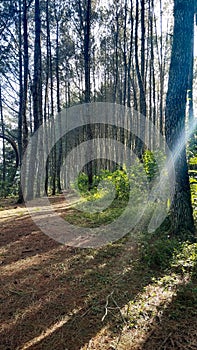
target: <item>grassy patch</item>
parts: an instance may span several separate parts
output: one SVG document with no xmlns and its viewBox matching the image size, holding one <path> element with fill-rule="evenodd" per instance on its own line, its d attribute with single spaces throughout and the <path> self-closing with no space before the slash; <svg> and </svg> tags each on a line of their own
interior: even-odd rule
<svg viewBox="0 0 197 350">
<path fill-rule="evenodd" d="M 77 225 L 83 227 L 97 227 L 101 225 L 107 225 L 107 224 L 112 222 L 122 214 L 125 208 L 125 202 L 123 201 L 117 200 L 109 207 L 105 210 L 100 212 L 92 213 L 81 211 L 74 207 L 70 210 L 67 211 L 66 214 L 65 218 L 69 223 Z"/>
</svg>

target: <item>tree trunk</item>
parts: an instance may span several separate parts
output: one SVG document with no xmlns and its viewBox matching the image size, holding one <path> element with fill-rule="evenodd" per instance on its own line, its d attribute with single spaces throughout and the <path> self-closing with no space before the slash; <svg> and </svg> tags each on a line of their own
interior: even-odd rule
<svg viewBox="0 0 197 350">
<path fill-rule="evenodd" d="M 28 87 L 28 68 L 29 64 L 28 49 L 28 38 L 27 15 L 27 4 L 26 0 L 23 0 L 23 2 L 20 0 L 19 5 L 19 80 L 20 90 L 19 94 L 20 96 L 19 104 L 18 127 L 18 143 L 20 162 L 20 167 L 22 163 L 22 158 L 27 146 L 28 142 L 28 130 L 26 113 L 27 111 Z M 19 186 L 18 199 L 17 203 L 23 203 L 24 200 L 23 197 L 21 185 L 21 180 Z M 22 34 L 22 26 L 23 28 L 23 37 Z"/>
<path fill-rule="evenodd" d="M 57 96 L 56 94 L 57 100 L 57 111 L 59 115 L 58 118 L 58 123 L 59 133 L 61 133 L 61 118 L 60 113 L 61 109 L 60 98 L 60 85 L 59 66 L 59 20 L 57 16 L 56 17 L 56 72 L 57 92 Z M 58 144 L 57 164 L 57 189 L 58 193 L 61 193 L 62 192 L 61 185 L 60 176 L 62 160 L 62 150 L 63 152 L 62 145 L 62 139 L 59 139 Z"/>
<path fill-rule="evenodd" d="M 127 91 L 127 84 L 128 72 L 127 55 L 127 0 L 125 0 L 124 9 L 124 31 L 123 38 L 124 36 L 123 52 L 124 70 L 124 74 L 123 91 L 123 104 L 126 105 Z"/>
<path fill-rule="evenodd" d="M 35 10 L 34 14 L 35 26 L 34 52 L 34 73 L 32 90 L 33 96 L 33 105 L 34 127 L 34 132 L 36 132 L 42 123 L 42 76 L 41 53 L 41 28 L 40 5 L 40 0 L 35 0 Z M 38 154 L 39 150 L 37 150 L 37 143 L 35 138 L 35 142 L 32 145 L 32 150 L 30 155 L 29 166 L 29 172 L 28 176 L 29 176 L 31 180 L 27 185 L 27 199 L 29 200 L 35 197 L 35 195 L 39 197 L 40 193 L 40 176 L 39 171 L 42 160 Z M 34 184 L 34 183 L 36 184 L 36 189 Z"/>
<path fill-rule="evenodd" d="M 140 1 L 136 0 L 136 15 L 135 36 L 135 61 L 137 77 L 139 87 L 140 95 L 140 114 L 142 114 L 145 118 L 146 116 L 146 99 L 144 87 L 144 54 L 142 50 L 144 50 L 144 39 L 145 41 L 144 34 L 144 24 L 141 28 L 141 72 L 140 71 L 138 53 L 138 36 L 139 14 L 139 2 Z M 141 118 L 140 119 L 139 123 L 140 135 L 141 137 L 136 138 L 136 153 L 141 162 L 144 151 L 144 144 L 142 140 L 144 140 L 145 127 L 144 118 Z M 142 25 L 144 22 L 144 1 L 142 0 L 141 3 L 142 8 L 141 9 L 141 17 Z"/>
<path fill-rule="evenodd" d="M 23 68 L 22 49 L 22 5 L 21 1 L 23 0 L 19 0 L 19 18 L 18 31 L 19 39 L 18 37 L 19 43 L 19 53 L 18 51 L 19 59 L 19 104 L 18 123 L 18 145 L 20 161 L 20 165 L 21 167 L 22 159 L 22 128 L 23 120 L 22 116 L 23 102 Z M 19 192 L 19 196 L 20 198 L 20 194 Z"/>
<path fill-rule="evenodd" d="M 34 123 L 34 131 L 36 131 L 42 123 L 42 77 L 41 56 L 41 28 L 40 7 L 40 2 L 39 0 L 35 0 L 35 32 L 34 53 L 34 71 L 33 92 L 33 101 Z"/>
<path fill-rule="evenodd" d="M 1 83 L 0 85 L 0 110 L 1 122 L 2 136 L 3 142 L 2 148 L 3 152 L 2 157 L 3 155 L 3 166 L 2 181 L 1 185 L 3 190 L 4 196 L 5 194 L 4 190 L 5 190 L 6 173 L 6 167 L 5 150 L 5 129 L 3 113 L 2 99 L 1 88 Z"/>
<path fill-rule="evenodd" d="M 91 0 L 87 0 L 86 3 L 85 16 L 84 37 L 84 57 L 85 77 L 85 103 L 90 103 L 91 94 L 90 75 L 90 44 L 91 24 Z M 92 188 L 93 184 L 93 169 L 92 162 L 88 162 L 87 166 L 88 184 L 89 190 Z M 90 124 L 88 124 L 86 128 L 87 135 L 87 139 L 90 140 L 92 139 L 92 128 Z M 91 155 L 91 150 L 89 150 L 89 151 Z"/>
<path fill-rule="evenodd" d="M 173 41 L 169 76 L 168 89 L 166 100 L 165 126 L 166 140 L 169 148 L 173 154 L 175 173 L 175 191 L 173 200 L 171 204 L 170 217 L 173 232 L 177 234 L 183 230 L 194 231 L 194 224 L 192 212 L 191 198 L 187 162 L 186 157 L 185 134 L 185 124 L 186 102 L 188 83 L 189 70 L 191 59 L 193 36 L 194 14 L 194 0 L 174 0 L 174 26 Z"/>
<path fill-rule="evenodd" d="M 28 46 L 28 35 L 27 16 L 27 1 L 23 0 L 23 38 L 24 58 L 24 65 L 23 90 L 23 96 L 22 115 L 22 125 L 23 131 L 22 135 L 23 139 L 23 153 L 25 152 L 28 142 L 28 133 L 27 118 L 26 113 L 27 115 L 27 109 L 28 89 L 28 73 L 29 65 Z"/>
</svg>

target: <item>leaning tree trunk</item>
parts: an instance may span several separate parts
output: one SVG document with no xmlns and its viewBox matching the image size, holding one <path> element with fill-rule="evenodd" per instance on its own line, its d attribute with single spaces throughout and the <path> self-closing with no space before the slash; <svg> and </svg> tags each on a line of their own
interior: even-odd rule
<svg viewBox="0 0 197 350">
<path fill-rule="evenodd" d="M 191 59 L 193 37 L 194 15 L 194 0 L 174 0 L 174 26 L 173 41 L 171 57 L 171 61 L 169 75 L 168 90 L 166 100 L 166 111 L 165 115 L 166 119 L 165 124 L 166 140 L 169 148 L 173 153 L 175 172 L 175 191 L 173 200 L 171 204 L 171 208 L 170 215 L 173 232 L 177 234 L 184 230 L 194 231 L 194 224 L 192 212 L 191 197 L 187 162 L 186 157 L 185 134 L 186 94 L 187 96 L 189 70 Z"/>
</svg>

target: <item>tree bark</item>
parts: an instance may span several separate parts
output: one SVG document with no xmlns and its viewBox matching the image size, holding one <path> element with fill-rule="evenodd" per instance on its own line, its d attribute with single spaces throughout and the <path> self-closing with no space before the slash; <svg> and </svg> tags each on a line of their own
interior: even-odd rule
<svg viewBox="0 0 197 350">
<path fill-rule="evenodd" d="M 91 0 L 87 0 L 86 3 L 85 16 L 84 37 L 84 57 L 85 77 L 85 103 L 90 103 L 91 95 L 90 71 L 90 62 L 91 58 L 90 53 L 91 42 L 90 44 L 91 26 Z M 89 190 L 92 188 L 93 184 L 93 170 L 92 161 L 87 164 L 88 185 Z M 92 128 L 90 124 L 88 124 L 86 128 L 87 137 L 88 141 L 92 139 Z M 91 150 L 88 151 L 91 152 Z"/>
<path fill-rule="evenodd" d="M 20 94 L 19 101 L 18 128 L 18 145 L 20 161 L 20 165 L 21 167 L 23 155 L 26 149 L 28 142 L 28 136 L 27 115 L 26 117 L 27 111 L 28 87 L 28 69 L 29 65 L 28 48 L 28 35 L 27 12 L 27 4 L 26 0 L 20 0 L 19 3 L 19 83 L 20 89 L 19 96 Z M 21 185 L 21 180 L 19 184 L 18 199 L 18 203 L 23 203 L 24 200 L 23 197 Z M 23 28 L 23 34 L 21 33 Z"/>
<path fill-rule="evenodd" d="M 36 131 L 42 123 L 42 76 L 41 55 L 41 28 L 40 7 L 40 2 L 39 0 L 35 0 L 35 32 L 34 53 L 34 71 L 33 92 L 33 101 L 34 123 L 34 131 Z"/>
<path fill-rule="evenodd" d="M 57 111 L 59 115 L 58 116 L 58 123 L 59 133 L 61 133 L 61 118 L 60 113 L 61 109 L 60 96 L 60 81 L 59 62 L 59 19 L 57 13 L 56 15 L 56 60 L 56 73 L 57 93 L 56 95 L 57 99 Z M 57 152 L 58 150 L 57 159 L 57 184 L 57 189 L 58 193 L 61 193 L 62 191 L 61 186 L 60 175 L 62 160 L 62 154 L 63 150 L 62 145 L 62 139 L 60 139 L 59 138 Z"/>
<path fill-rule="evenodd" d="M 144 54 L 142 50 L 144 50 L 144 26 L 142 25 L 141 29 L 141 72 L 140 70 L 138 54 L 138 36 L 139 14 L 139 2 L 140 1 L 136 0 L 136 15 L 135 36 L 135 61 L 137 77 L 139 87 L 140 95 L 140 103 L 139 101 L 140 109 L 140 114 L 142 114 L 144 118 L 145 116 L 146 118 L 146 100 L 144 82 Z M 144 151 L 144 144 L 142 140 L 144 140 L 145 126 L 144 119 L 140 117 L 139 126 L 139 130 L 141 137 L 136 138 L 136 153 L 137 155 L 141 162 Z M 145 17 L 144 10 L 144 2 L 145 1 L 141 0 L 141 20 L 143 25 L 144 15 Z"/>
<path fill-rule="evenodd" d="M 34 132 L 36 132 L 42 123 L 42 74 L 41 51 L 41 27 L 40 4 L 40 0 L 35 0 L 35 8 L 34 12 L 35 28 L 34 51 L 34 73 L 32 90 L 33 96 L 33 105 L 34 127 Z M 28 175 L 31 179 L 27 185 L 27 199 L 29 200 L 35 197 L 35 196 L 39 197 L 40 193 L 40 176 L 39 171 L 42 160 L 38 154 L 39 150 L 37 148 L 37 143 L 36 138 L 35 141 L 32 145 L 32 149 L 30 154 L 29 167 L 29 173 Z M 34 138 L 39 137 L 37 134 Z M 35 189 L 34 181 L 36 185 Z"/>
<path fill-rule="evenodd" d="M 1 123 L 1 127 L 3 143 L 2 147 L 3 155 L 2 153 L 3 159 L 3 168 L 2 181 L 2 185 L 3 191 L 5 187 L 6 175 L 6 167 L 5 150 L 5 129 L 4 120 L 3 111 L 2 100 L 1 87 L 1 83 L 0 85 L 0 109 Z M 1 138 L 1 133 L 0 136 Z"/>
<path fill-rule="evenodd" d="M 22 116 L 22 125 L 23 133 L 22 131 L 23 145 L 23 153 L 25 152 L 28 142 L 28 136 L 27 115 L 27 110 L 28 90 L 28 72 L 29 66 L 28 45 L 28 32 L 27 11 L 27 1 L 23 0 L 23 39 L 24 59 L 24 64 L 23 91 L 23 95 Z"/>
<path fill-rule="evenodd" d="M 192 210 L 190 188 L 187 162 L 186 157 L 185 134 L 185 126 L 186 100 L 188 85 L 189 70 L 191 59 L 193 36 L 194 14 L 194 0 L 174 0 L 174 26 L 173 41 L 171 57 L 171 61 L 169 75 L 168 90 L 166 99 L 165 126 L 166 140 L 169 148 L 173 155 L 175 171 L 175 191 L 173 200 L 172 200 L 170 213 L 171 223 L 173 232 L 177 234 L 184 230 L 194 232 L 194 224 Z"/>
</svg>

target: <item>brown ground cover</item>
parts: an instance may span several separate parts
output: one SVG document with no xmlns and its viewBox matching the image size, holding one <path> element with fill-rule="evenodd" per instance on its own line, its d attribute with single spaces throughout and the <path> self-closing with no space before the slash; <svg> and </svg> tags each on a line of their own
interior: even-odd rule
<svg viewBox="0 0 197 350">
<path fill-rule="evenodd" d="M 0 350 L 95 350 L 164 349 L 197 349 L 197 285 L 195 277 L 191 280 L 190 275 L 172 274 L 167 275 L 159 270 L 151 270 L 140 262 L 140 255 L 137 244 L 128 239 L 97 249 L 81 249 L 62 245 L 54 241 L 42 233 L 34 223 L 23 205 L 17 205 L 10 200 L 1 201 L 0 219 Z M 54 207 L 59 214 L 64 216 L 72 210 L 62 196 L 51 198 Z"/>
</svg>

